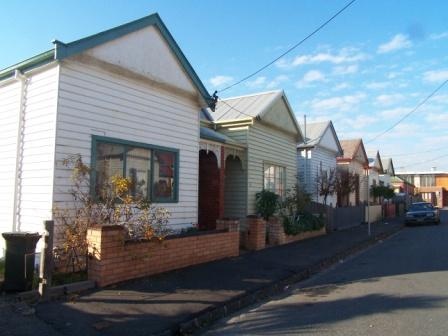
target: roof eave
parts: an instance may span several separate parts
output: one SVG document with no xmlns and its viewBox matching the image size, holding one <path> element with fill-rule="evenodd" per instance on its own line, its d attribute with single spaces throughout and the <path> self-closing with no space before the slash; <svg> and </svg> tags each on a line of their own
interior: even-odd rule
<svg viewBox="0 0 448 336">
<path fill-rule="evenodd" d="M 46 64 L 50 63 L 55 60 L 55 51 L 56 50 L 52 49 L 37 55 L 33 57 L 21 62 L 4 69 L 0 71 L 0 81 L 14 76 L 15 70 L 19 70 L 23 72 L 33 69 Z"/>
</svg>

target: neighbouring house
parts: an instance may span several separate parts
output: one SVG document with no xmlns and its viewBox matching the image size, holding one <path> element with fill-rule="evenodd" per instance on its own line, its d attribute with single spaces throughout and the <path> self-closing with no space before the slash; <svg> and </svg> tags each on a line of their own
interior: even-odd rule
<svg viewBox="0 0 448 336">
<path fill-rule="evenodd" d="M 396 175 L 403 180 L 415 186 L 415 193 L 421 196 L 423 200 L 431 203 L 439 207 L 443 207 L 448 206 L 448 172 L 441 171 L 437 171 L 435 167 L 428 171 L 402 172 L 397 172 Z"/>
<path fill-rule="evenodd" d="M 383 173 L 383 167 L 381 157 L 379 151 L 376 151 L 374 156 L 368 158 L 369 163 L 368 165 L 368 169 L 367 173 L 368 177 L 369 203 L 377 203 L 382 201 L 369 194 L 372 188 L 372 187 L 383 186 L 384 182 L 379 178 Z"/>
<path fill-rule="evenodd" d="M 93 168 L 93 183 L 101 184 L 100 170 L 106 169 L 112 174 L 117 174 L 136 179 L 136 191 L 171 212 L 170 226 L 179 228 L 198 223 L 198 205 L 200 122 L 200 109 L 213 106 L 213 100 L 174 39 L 158 15 L 155 14 L 70 43 L 54 41 L 53 49 L 0 71 L 0 111 L 3 119 L 0 128 L 3 156 L 0 184 L 2 204 L 0 211 L 0 231 L 42 231 L 42 222 L 52 218 L 53 206 L 62 206 L 71 199 L 69 192 L 71 171 L 61 163 L 68 155 L 81 154 L 84 162 Z M 0 254 L 3 252 L 4 242 L 1 238 Z M 101 166 L 106 158 L 108 167 Z M 231 148 L 236 150 L 241 147 L 236 145 Z"/>
<path fill-rule="evenodd" d="M 386 159 L 382 159 L 383 165 L 383 173 L 379 175 L 379 179 L 382 184 L 387 187 L 391 186 L 391 180 L 395 175 L 395 171 L 393 162 L 392 158 L 388 158 Z"/>
<path fill-rule="evenodd" d="M 390 183 L 393 188 L 395 193 L 398 194 L 402 194 L 409 195 L 411 196 L 415 194 L 415 186 L 404 179 L 397 176 L 393 176 Z"/>
<path fill-rule="evenodd" d="M 366 202 L 369 198 L 368 180 L 366 172 L 368 171 L 369 162 L 362 139 L 352 139 L 348 140 L 341 140 L 340 143 L 343 151 L 343 155 L 337 158 L 337 168 L 339 172 L 347 172 L 355 175 L 355 191 L 347 195 L 338 194 L 338 206 L 351 206 L 360 205 L 361 202 Z"/>
<path fill-rule="evenodd" d="M 302 129 L 305 138 L 303 142 L 298 144 L 297 148 L 298 172 L 297 171 L 299 184 L 304 186 L 306 192 L 312 196 L 312 200 L 319 203 L 324 203 L 325 197 L 321 194 L 321 190 L 326 188 L 326 184 L 331 174 L 335 174 L 337 164 L 336 158 L 342 156 L 343 151 L 332 122 L 327 120 L 326 122 L 307 123 Z M 326 204 L 335 207 L 337 203 L 337 194 L 327 195 Z"/>
<path fill-rule="evenodd" d="M 412 202 L 421 201 L 420 197 L 415 195 L 415 186 L 403 179 L 397 176 L 392 176 L 390 185 L 394 190 L 395 195 L 394 200 L 396 203 L 400 203 L 401 201 L 404 205 L 407 209 Z"/>
<path fill-rule="evenodd" d="M 304 141 L 302 134 L 293 112 L 283 91 L 273 91 L 219 100 L 214 111 L 203 111 L 201 122 L 200 168 L 199 185 L 199 227 L 214 228 L 216 219 L 222 216 L 243 219 L 248 215 L 256 213 L 255 204 L 256 194 L 264 189 L 271 190 L 281 197 L 285 197 L 286 191 L 296 185 L 297 163 L 296 159 L 297 143 Z M 212 201 L 212 195 L 220 195 L 217 199 Z"/>
</svg>

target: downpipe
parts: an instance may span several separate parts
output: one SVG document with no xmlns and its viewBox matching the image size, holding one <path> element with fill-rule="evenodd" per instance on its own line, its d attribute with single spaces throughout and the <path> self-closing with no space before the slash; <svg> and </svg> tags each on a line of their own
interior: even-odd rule
<svg viewBox="0 0 448 336">
<path fill-rule="evenodd" d="M 21 82 L 20 93 L 19 107 L 18 126 L 17 136 L 16 159 L 16 164 L 14 184 L 14 196 L 13 215 L 13 219 L 12 232 L 19 232 L 21 224 L 20 215 L 21 184 L 22 176 L 23 145 L 24 129 L 24 121 L 26 105 L 26 93 L 28 82 L 28 78 L 19 70 L 15 70 L 14 79 Z"/>
</svg>

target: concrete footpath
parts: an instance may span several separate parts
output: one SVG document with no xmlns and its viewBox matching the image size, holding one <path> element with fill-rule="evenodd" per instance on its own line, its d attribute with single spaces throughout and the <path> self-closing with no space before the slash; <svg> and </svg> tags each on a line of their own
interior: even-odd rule
<svg viewBox="0 0 448 336">
<path fill-rule="evenodd" d="M 35 314 L 24 316 L 18 312 L 22 320 L 28 318 L 30 324 L 35 322 L 36 326 L 32 335 L 39 335 L 39 329 L 51 328 L 51 335 L 142 335 L 190 334 L 202 326 L 239 309 L 282 292 L 288 285 L 304 279 L 326 267 L 342 261 L 346 257 L 398 231 L 401 227 L 402 219 L 397 219 L 385 223 L 372 225 L 372 236 L 367 236 L 367 226 L 363 225 L 347 230 L 334 232 L 320 237 L 254 252 L 248 252 L 236 257 L 124 283 L 103 289 L 95 290 L 62 300 L 39 304 L 35 307 Z M 16 333 L 12 330 L 7 335 L 27 335 Z M 0 333 L 4 330 L 0 322 Z"/>
</svg>

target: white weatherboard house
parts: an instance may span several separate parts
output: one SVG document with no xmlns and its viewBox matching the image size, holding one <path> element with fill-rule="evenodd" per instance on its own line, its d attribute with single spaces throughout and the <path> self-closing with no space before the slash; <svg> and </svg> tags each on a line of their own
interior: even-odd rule
<svg viewBox="0 0 448 336">
<path fill-rule="evenodd" d="M 2 118 L 0 129 L 2 160 L 0 179 L 0 231 L 42 231 L 42 222 L 52 218 L 53 205 L 63 206 L 72 198 L 67 192 L 71 185 L 70 177 L 71 171 L 62 165 L 62 160 L 73 154 L 81 154 L 85 163 L 99 170 L 100 160 L 107 159 L 109 172 L 137 179 L 140 192 L 158 205 L 168 208 L 171 213 L 171 225 L 179 227 L 195 224 L 198 220 L 198 159 L 200 136 L 200 110 L 212 105 L 213 101 L 177 44 L 157 14 L 149 16 L 71 43 L 54 42 L 54 49 L 0 71 L 0 111 Z M 1 238 L 0 253 L 3 253 L 4 242 Z"/>
<path fill-rule="evenodd" d="M 313 202 L 324 203 L 324 197 L 319 195 L 319 186 L 318 179 L 324 176 L 329 176 L 330 172 L 336 170 L 337 163 L 336 158 L 342 155 L 343 151 L 333 125 L 331 121 L 311 123 L 306 125 L 306 129 L 303 130 L 306 141 L 301 143 L 297 146 L 298 174 L 299 184 L 304 186 L 307 193 L 311 194 Z M 337 194 L 327 196 L 326 204 L 335 207 L 337 203 Z"/>
</svg>

